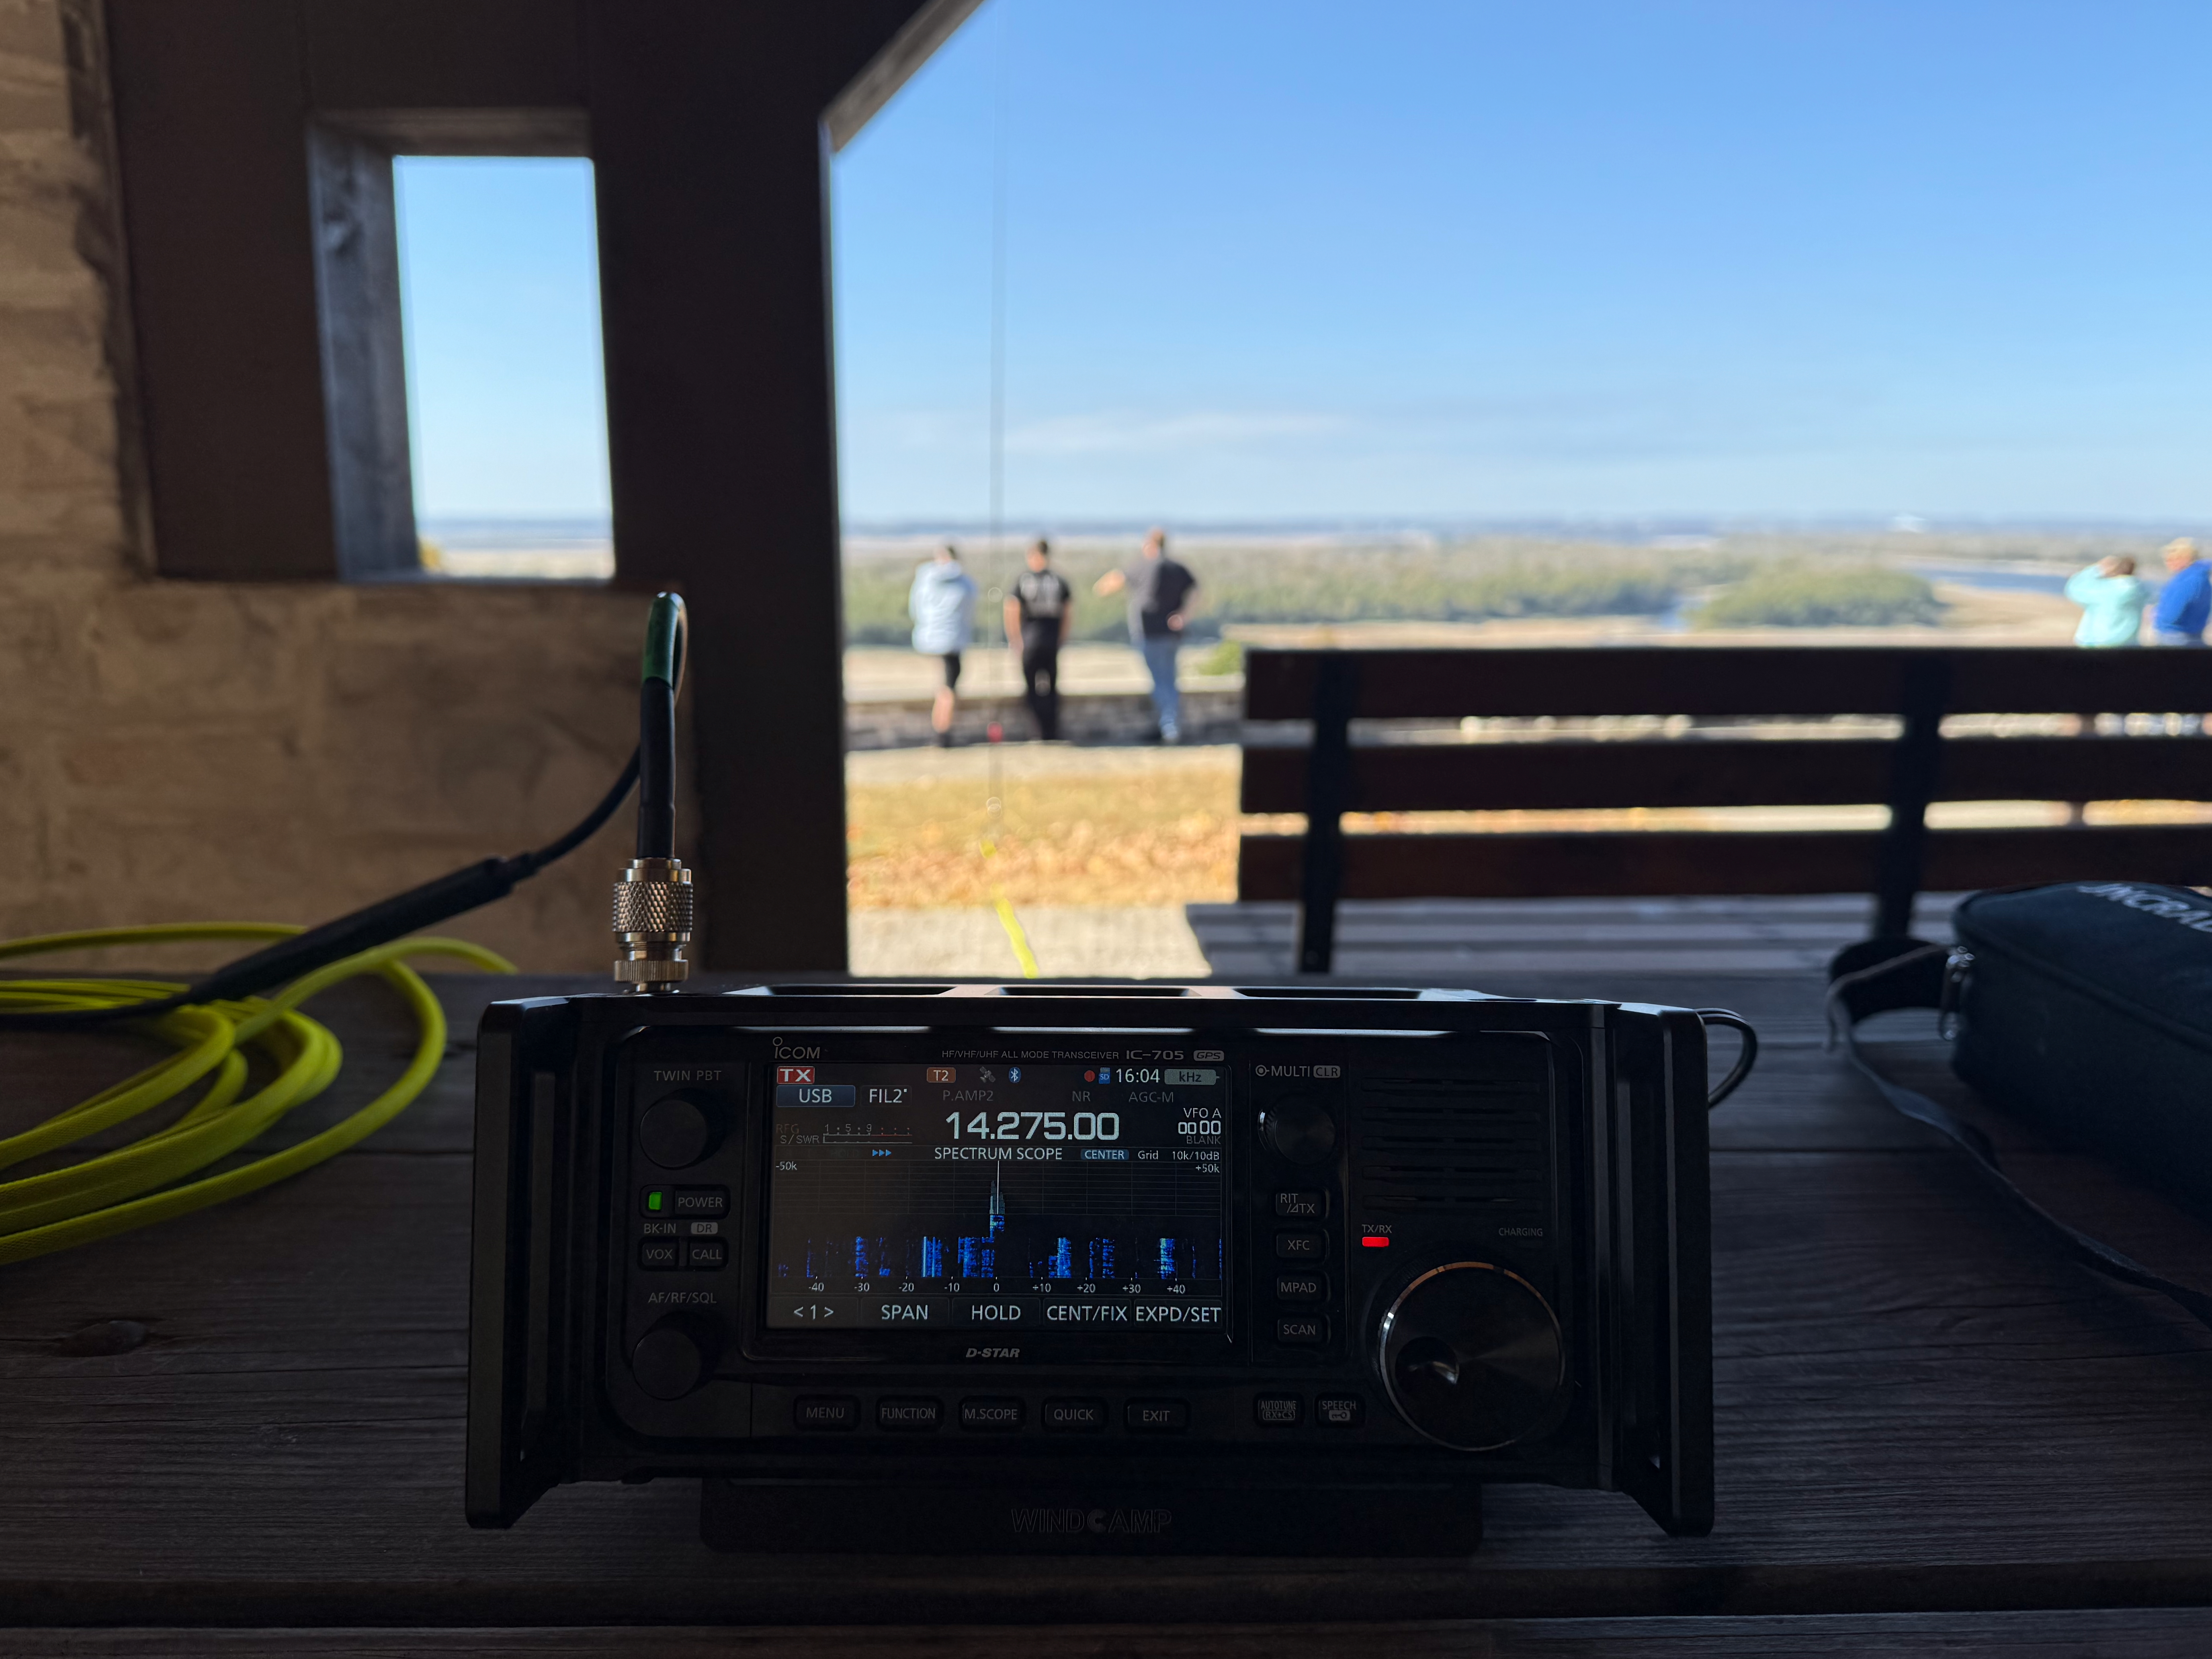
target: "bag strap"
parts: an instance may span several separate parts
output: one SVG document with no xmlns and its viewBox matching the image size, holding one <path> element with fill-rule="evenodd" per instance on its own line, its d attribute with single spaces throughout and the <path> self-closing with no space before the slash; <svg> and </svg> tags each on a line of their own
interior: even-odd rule
<svg viewBox="0 0 2212 1659">
<path fill-rule="evenodd" d="M 2160 1293 L 2212 1328 L 2212 1294 L 2158 1273 L 2124 1253 L 2059 1220 L 2022 1192 L 2003 1171 L 1987 1135 L 1929 1097 L 1888 1079 L 1870 1060 L 1857 1038 L 1856 1024 L 1871 1013 L 1910 1006 L 1936 1009 L 1947 1025 L 1953 1015 L 1953 1001 L 1972 955 L 1949 945 L 1926 944 L 1883 963 L 1839 976 L 1828 987 L 1827 1008 L 1831 1047 L 1839 1035 L 1851 1062 L 1899 1114 L 1937 1131 L 1966 1154 L 2035 1228 L 2079 1263 L 2110 1278 Z"/>
</svg>

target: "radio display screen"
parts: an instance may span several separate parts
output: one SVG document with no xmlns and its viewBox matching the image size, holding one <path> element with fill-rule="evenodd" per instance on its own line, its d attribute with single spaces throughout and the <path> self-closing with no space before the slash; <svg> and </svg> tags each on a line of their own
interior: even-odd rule
<svg viewBox="0 0 2212 1659">
<path fill-rule="evenodd" d="M 1006 1334 L 1224 1334 L 1226 1186 L 1223 1164 L 1226 1074 L 1220 1067 L 1101 1065 L 815 1065 L 773 1066 L 766 1322 L 769 1328 L 997 1331 Z"/>
</svg>

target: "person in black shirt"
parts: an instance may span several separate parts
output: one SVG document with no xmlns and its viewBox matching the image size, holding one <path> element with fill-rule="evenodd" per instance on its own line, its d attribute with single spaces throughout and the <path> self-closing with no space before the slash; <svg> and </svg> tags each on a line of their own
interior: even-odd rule
<svg viewBox="0 0 2212 1659">
<path fill-rule="evenodd" d="M 1185 567 L 1166 556 L 1166 532 L 1156 528 L 1148 532 L 1139 562 L 1125 570 L 1109 571 L 1094 585 L 1094 592 L 1103 597 L 1126 591 L 1132 643 L 1144 657 L 1153 682 L 1153 699 L 1161 740 L 1172 744 L 1180 741 L 1180 707 L 1176 661 L 1198 585 L 1196 577 Z"/>
<path fill-rule="evenodd" d="M 1005 604 L 1005 627 L 1010 644 L 1018 641 L 1025 700 L 1042 740 L 1055 740 L 1059 734 L 1059 697 L 1057 689 L 1057 658 L 1073 625 L 1073 596 L 1068 583 L 1049 568 L 1050 549 L 1048 541 L 1040 537 L 1028 550 L 1028 570 L 1018 578 Z"/>
</svg>

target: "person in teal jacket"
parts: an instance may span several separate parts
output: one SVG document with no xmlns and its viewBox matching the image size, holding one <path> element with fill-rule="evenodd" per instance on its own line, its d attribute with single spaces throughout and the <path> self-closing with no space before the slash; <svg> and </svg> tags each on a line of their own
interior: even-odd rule
<svg viewBox="0 0 2212 1659">
<path fill-rule="evenodd" d="M 2136 562 L 2130 556 L 2109 556 L 2070 577 L 2064 590 L 2066 598 L 2084 608 L 2075 637 L 2077 646 L 2098 648 L 2136 646 L 2138 642 L 2142 612 L 2153 591 L 2136 576 Z"/>
</svg>

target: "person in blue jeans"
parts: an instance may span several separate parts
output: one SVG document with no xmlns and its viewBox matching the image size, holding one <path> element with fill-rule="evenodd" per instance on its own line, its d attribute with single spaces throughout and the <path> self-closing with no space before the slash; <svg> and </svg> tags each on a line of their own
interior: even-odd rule
<svg viewBox="0 0 2212 1659">
<path fill-rule="evenodd" d="M 2159 594 L 2151 623 L 2151 643 L 2162 647 L 2203 647 L 2208 619 L 2212 617 L 2212 568 L 2199 555 L 2196 544 L 2189 538 L 2178 538 L 2163 549 L 2163 559 L 2170 575 Z"/>
<path fill-rule="evenodd" d="M 1161 741 L 1172 744 L 1181 742 L 1179 690 L 1176 682 L 1176 657 L 1199 582 L 1187 568 L 1167 556 L 1165 531 L 1155 527 L 1146 534 L 1140 559 L 1129 568 L 1109 571 L 1094 585 L 1094 593 L 1103 597 L 1126 592 L 1132 642 L 1144 658 L 1153 684 L 1152 699 Z"/>
</svg>

